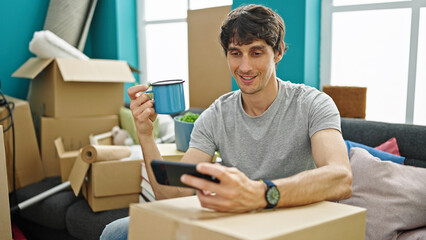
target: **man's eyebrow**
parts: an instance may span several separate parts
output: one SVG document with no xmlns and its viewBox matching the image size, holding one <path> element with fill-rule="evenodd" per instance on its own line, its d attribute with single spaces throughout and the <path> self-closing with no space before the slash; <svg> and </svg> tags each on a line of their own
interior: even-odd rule
<svg viewBox="0 0 426 240">
<path fill-rule="evenodd" d="M 257 45 L 253 46 L 249 49 L 254 50 L 262 50 L 266 48 L 266 46 L 262 45 Z"/>
<path fill-rule="evenodd" d="M 266 48 L 266 46 L 262 45 L 257 45 L 253 46 L 249 49 L 252 50 L 262 50 Z M 228 51 L 232 51 L 236 50 L 238 51 L 241 49 L 237 47 L 230 47 L 229 46 Z"/>
<path fill-rule="evenodd" d="M 229 46 L 228 51 L 240 50 L 236 47 L 230 47 Z"/>
</svg>

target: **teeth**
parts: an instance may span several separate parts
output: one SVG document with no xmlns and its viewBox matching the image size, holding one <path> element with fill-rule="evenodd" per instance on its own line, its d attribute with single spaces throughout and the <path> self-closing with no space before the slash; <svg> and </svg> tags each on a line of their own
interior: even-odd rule
<svg viewBox="0 0 426 240">
<path fill-rule="evenodd" d="M 242 76 L 242 78 L 246 80 L 250 80 L 254 78 L 255 77 L 246 77 Z"/>
</svg>

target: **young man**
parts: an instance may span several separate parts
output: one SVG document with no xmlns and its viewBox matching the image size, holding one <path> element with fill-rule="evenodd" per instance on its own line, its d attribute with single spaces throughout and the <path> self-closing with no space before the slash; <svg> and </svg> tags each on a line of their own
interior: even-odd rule
<svg viewBox="0 0 426 240">
<path fill-rule="evenodd" d="M 345 145 L 340 132 L 340 120 L 339 113 L 331 98 L 315 89 L 304 85 L 280 81 L 276 75 L 276 67 L 286 50 L 284 40 L 285 29 L 283 19 L 270 9 L 259 5 L 248 5 L 236 9 L 229 13 L 221 28 L 220 40 L 226 56 L 230 70 L 238 85 L 240 90 L 223 95 L 204 111 L 195 123 L 189 147 L 181 161 L 197 163 L 197 171 L 216 177 L 221 183 L 216 183 L 184 174 L 180 181 L 201 190 L 196 192 L 202 206 L 218 211 L 227 212 L 244 212 L 265 208 L 297 206 L 325 200 L 337 200 L 351 197 L 352 175 Z M 150 167 L 150 161 L 161 158 L 153 136 L 153 122 L 156 117 L 153 102 L 147 94 L 137 94 L 147 89 L 147 85 L 138 85 L 127 90 L 131 100 L 131 108 L 138 132 L 149 176 L 157 199 L 185 196 L 194 194 L 194 190 L 187 188 L 168 187 L 157 184 Z M 220 151 L 223 164 L 210 164 L 215 151 Z M 113 225 L 109 224 L 104 232 L 117 232 Z M 127 227 L 128 219 L 123 221 L 123 226 Z"/>
</svg>

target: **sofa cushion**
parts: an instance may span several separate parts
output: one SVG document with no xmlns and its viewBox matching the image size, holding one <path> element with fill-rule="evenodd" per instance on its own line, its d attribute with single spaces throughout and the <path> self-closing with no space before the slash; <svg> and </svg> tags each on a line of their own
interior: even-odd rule
<svg viewBox="0 0 426 240">
<path fill-rule="evenodd" d="M 374 148 L 378 150 L 379 150 L 392 154 L 399 156 L 401 156 L 399 150 L 397 142 L 395 137 L 393 137 L 387 141 L 376 147 Z"/>
<path fill-rule="evenodd" d="M 361 119 L 341 118 L 341 128 L 343 137 L 345 140 L 349 140 L 369 146 L 378 146 L 394 136 L 397 140 L 400 154 L 408 159 L 414 159 L 419 161 L 415 161 L 403 162 L 407 165 L 416 164 L 422 162 L 421 166 L 426 166 L 426 126 L 407 124 L 401 124 L 370 121 Z"/>
<path fill-rule="evenodd" d="M 24 209 L 19 214 L 24 218 L 43 226 L 59 230 L 66 229 L 65 218 L 65 214 L 68 207 L 78 199 L 71 190 L 64 190 L 53 195 Z M 36 183 L 29 185 L 17 190 L 16 195 L 20 203 L 28 199 L 54 187 L 61 184 L 61 177 L 50 177 Z"/>
<path fill-rule="evenodd" d="M 340 201 L 342 203 L 362 207 L 367 209 L 366 229 L 366 240 L 385 239 L 391 239 L 399 232 L 426 226 L 426 176 L 426 169 L 402 165 L 387 161 L 382 161 L 368 153 L 365 149 L 357 148 L 351 148 L 350 160 L 353 173 L 353 193 L 351 198 Z"/>
<path fill-rule="evenodd" d="M 372 155 L 384 161 L 390 161 L 400 164 L 402 164 L 406 158 L 392 154 L 379 150 L 375 149 L 375 148 L 351 141 L 347 140 L 345 140 L 346 145 L 348 150 L 348 155 L 350 155 L 350 149 L 354 147 L 362 148 L 366 150 Z"/>
<path fill-rule="evenodd" d="M 99 212 L 93 212 L 88 204 L 86 200 L 83 199 L 76 202 L 68 208 L 66 215 L 66 224 L 69 234 L 76 238 L 80 239 L 91 240 L 98 240 L 102 232 L 106 225 L 115 220 L 128 216 L 128 208 L 119 209 Z"/>
</svg>

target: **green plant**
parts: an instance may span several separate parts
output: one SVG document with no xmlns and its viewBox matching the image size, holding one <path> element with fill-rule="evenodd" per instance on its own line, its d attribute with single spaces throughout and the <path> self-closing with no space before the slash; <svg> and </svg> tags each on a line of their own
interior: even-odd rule
<svg viewBox="0 0 426 240">
<path fill-rule="evenodd" d="M 199 115 L 200 114 L 189 112 L 186 113 L 182 116 L 179 118 L 177 119 L 183 122 L 189 122 L 193 123 L 194 122 L 198 119 Z"/>
</svg>

